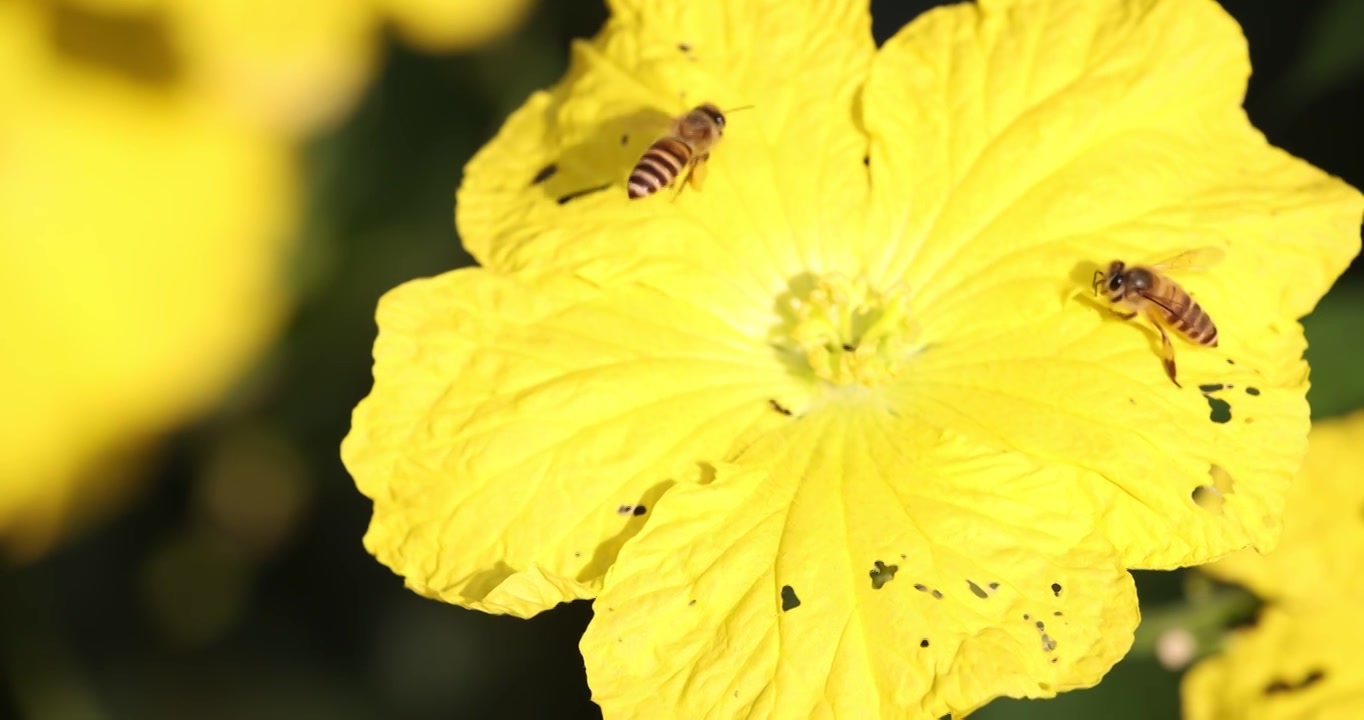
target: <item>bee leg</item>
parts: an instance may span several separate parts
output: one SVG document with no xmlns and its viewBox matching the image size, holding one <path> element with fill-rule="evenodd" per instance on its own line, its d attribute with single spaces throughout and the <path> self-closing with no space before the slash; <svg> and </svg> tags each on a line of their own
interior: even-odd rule
<svg viewBox="0 0 1364 720">
<path fill-rule="evenodd" d="M 1116 311 L 1112 312 L 1119 318 L 1125 321 L 1130 320 L 1137 316 L 1139 314 L 1135 311 L 1128 313 L 1121 313 Z"/>
<path fill-rule="evenodd" d="M 1162 342 L 1162 362 L 1167 375 L 1177 388 L 1182 388 L 1176 377 L 1176 366 L 1173 346 L 1166 332 L 1154 311 L 1148 311 L 1147 316 L 1160 334 Z"/>
<path fill-rule="evenodd" d="M 706 177 L 707 169 L 707 163 L 709 156 L 708 152 L 697 157 L 691 169 L 688 180 L 693 189 L 700 191 Z"/>
</svg>

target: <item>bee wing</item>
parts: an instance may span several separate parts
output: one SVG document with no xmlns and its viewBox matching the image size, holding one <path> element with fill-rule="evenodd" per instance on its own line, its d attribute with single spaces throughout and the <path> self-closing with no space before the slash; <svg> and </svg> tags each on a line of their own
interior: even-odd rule
<svg viewBox="0 0 1364 720">
<path fill-rule="evenodd" d="M 1214 246 L 1206 246 L 1185 251 L 1160 262 L 1154 263 L 1148 266 L 1157 271 L 1170 270 L 1206 270 L 1218 264 L 1225 256 L 1225 249 Z"/>
</svg>

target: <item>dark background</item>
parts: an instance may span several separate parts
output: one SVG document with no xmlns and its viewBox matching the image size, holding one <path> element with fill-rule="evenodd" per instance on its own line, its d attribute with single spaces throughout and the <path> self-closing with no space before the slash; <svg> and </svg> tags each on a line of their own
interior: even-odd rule
<svg viewBox="0 0 1364 720">
<path fill-rule="evenodd" d="M 390 43 L 382 73 L 359 109 L 337 130 L 314 140 L 309 146 L 310 210 L 296 275 L 304 297 L 285 336 L 220 411 L 171 437 L 145 493 L 125 514 L 61 547 L 41 562 L 5 574 L 0 589 L 0 715 L 43 719 L 308 718 L 600 717 L 590 700 L 576 643 L 592 612 L 584 601 L 527 621 L 485 615 L 420 599 L 360 546 L 370 510 L 337 458 L 352 408 L 369 390 L 374 307 L 380 294 L 403 281 L 467 264 L 452 223 L 452 196 L 465 162 L 529 92 L 559 79 L 571 38 L 592 36 L 605 17 L 598 0 L 541 2 L 532 21 L 511 38 L 473 54 L 435 58 Z M 1225 0 L 1249 37 L 1254 69 L 1247 105 L 1252 120 L 1274 144 L 1364 188 L 1364 42 L 1364 1 Z M 1321 418 L 1364 405 L 1364 375 L 1352 371 L 1364 341 L 1364 273 L 1357 263 L 1308 320 L 1314 414 Z M 1147 653 L 1134 653 L 1097 688 L 1046 702 L 998 701 L 975 718 L 1178 717 L 1178 674 L 1162 670 Z M 1182 600 L 1181 573 L 1138 573 L 1145 615 Z M 882 41 L 932 2 L 873 2 L 877 38 Z"/>
</svg>

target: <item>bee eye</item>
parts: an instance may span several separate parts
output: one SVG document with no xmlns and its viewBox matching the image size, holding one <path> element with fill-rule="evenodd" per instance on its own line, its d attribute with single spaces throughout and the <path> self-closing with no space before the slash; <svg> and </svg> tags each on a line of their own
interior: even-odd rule
<svg viewBox="0 0 1364 720">
<path fill-rule="evenodd" d="M 1123 279 L 1122 275 L 1114 275 L 1111 279 L 1109 283 L 1109 288 L 1112 290 L 1116 290 L 1120 288 L 1123 284 Z"/>
</svg>

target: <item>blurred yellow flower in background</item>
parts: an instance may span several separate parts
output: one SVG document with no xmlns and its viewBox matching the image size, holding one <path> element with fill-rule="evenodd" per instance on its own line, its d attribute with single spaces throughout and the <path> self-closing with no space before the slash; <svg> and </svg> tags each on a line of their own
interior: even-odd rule
<svg viewBox="0 0 1364 720">
<path fill-rule="evenodd" d="M 16 560 L 35 558 L 72 527 L 113 508 L 136 474 L 136 455 L 159 435 L 211 407 L 271 342 L 291 305 L 286 274 L 302 210 L 297 144 L 349 112 L 376 69 L 384 22 L 393 22 L 407 40 L 428 50 L 461 50 L 494 40 L 518 26 L 534 0 L 489 3 L 430 0 L 2 0 L 0 6 L 0 301 L 3 305 L 5 350 L 0 363 L 0 538 Z"/>
<path fill-rule="evenodd" d="M 73 0 L 110 18 L 161 24 L 175 50 L 181 54 L 185 82 L 222 101 L 227 108 L 282 131 L 306 133 L 345 117 L 370 81 L 380 58 L 382 30 L 390 22 L 407 43 L 431 52 L 465 51 L 497 40 L 518 27 L 527 18 L 535 0 L 204 0 Z"/>
<path fill-rule="evenodd" d="M 1318 422 L 1312 428 L 1307 459 L 1287 501 L 1284 532 L 1278 549 L 1267 555 L 1242 552 L 1200 569 L 1217 578 L 1243 585 L 1268 602 L 1253 627 L 1234 632 L 1227 640 L 1224 652 L 1200 662 L 1186 674 L 1181 691 L 1187 720 L 1323 718 L 1364 718 L 1364 664 L 1359 661 L 1359 648 L 1364 645 L 1364 624 L 1359 621 L 1364 603 L 1364 411 L 1346 417 Z"/>
<path fill-rule="evenodd" d="M 221 113 L 202 95 L 168 80 L 173 69 L 146 63 L 148 45 L 157 35 L 135 32 L 136 45 L 109 34 L 107 46 L 62 44 L 69 17 L 29 3 L 0 3 L 0 231 L 0 307 L 4 308 L 5 347 L 0 366 L 0 530 L 8 550 L 19 560 L 35 557 L 87 513 L 103 512 L 129 471 L 128 454 L 166 430 L 208 408 L 271 340 L 289 306 L 283 266 L 291 253 L 298 195 L 292 152 L 282 140 Z"/>
<path fill-rule="evenodd" d="M 531 616 L 569 599 L 594 598 L 594 617 L 581 643 L 593 696 L 607 717 L 932 717 L 968 712 L 999 696 L 1044 697 L 1097 683 L 1130 646 L 1138 605 L 1128 568 L 1171 568 L 1277 542 L 1282 497 L 1304 454 L 1308 421 L 1303 333 L 1297 324 L 1356 255 L 1363 200 L 1355 189 L 1269 146 L 1240 109 L 1250 62 L 1237 25 L 1210 0 L 1072 2 L 991 0 L 930 10 L 876 49 L 865 0 L 614 0 L 609 23 L 593 41 L 576 43 L 565 79 L 530 98 L 467 168 L 455 209 L 460 237 L 482 266 L 409 282 L 379 303 L 373 392 L 357 409 L 342 457 L 375 508 L 365 545 L 418 593 L 487 612 Z M 1175 389 L 1161 370 L 1148 335 L 1074 292 L 1114 256 L 1147 262 L 1204 244 L 1227 248 L 1227 263 L 1187 282 L 1224 331 L 1220 348 L 1182 351 L 1185 388 Z M 629 169 L 674 115 L 703 100 L 734 109 L 703 189 L 627 200 Z M 1194 502 L 1201 488 L 1226 499 L 1215 511 Z"/>
</svg>

